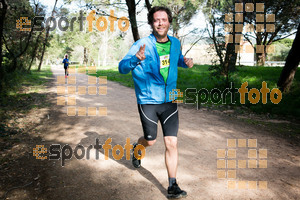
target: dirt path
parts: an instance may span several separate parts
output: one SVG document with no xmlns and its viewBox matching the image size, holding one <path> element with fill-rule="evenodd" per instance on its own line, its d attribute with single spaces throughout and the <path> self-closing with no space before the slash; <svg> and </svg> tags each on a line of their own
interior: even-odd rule
<svg viewBox="0 0 300 200">
<path fill-rule="evenodd" d="M 292 144 L 287 140 L 236 119 L 222 116 L 206 111 L 186 108 L 179 106 L 180 127 L 179 132 L 179 156 L 178 179 L 180 186 L 188 192 L 188 199 L 299 199 L 300 193 L 300 145 Z M 42 162 L 47 162 L 48 168 L 42 177 L 44 192 L 40 199 L 154 199 L 166 199 L 166 189 L 168 185 L 166 169 L 164 163 L 164 147 L 161 131 L 159 127 L 157 144 L 147 150 L 146 156 L 142 161 L 142 168 L 135 170 L 129 161 L 124 158 L 118 161 L 113 158 L 110 149 L 108 161 L 104 159 L 103 149 L 100 151 L 99 160 L 95 159 L 95 149 L 90 150 L 90 160 L 85 158 L 80 160 L 74 158 L 65 161 L 65 166 L 61 167 L 61 160 L 34 161 L 35 166 Z M 43 124 L 45 132 L 41 133 L 44 144 L 49 148 L 49 144 L 68 144 L 74 149 L 77 144 L 82 144 L 86 149 L 90 144 L 95 145 L 97 137 L 102 145 L 108 138 L 112 138 L 112 148 L 117 144 L 124 146 L 126 142 L 126 138 L 130 138 L 131 145 L 142 134 L 142 130 L 138 114 L 134 90 L 120 85 L 116 83 L 108 81 L 107 86 L 107 95 L 85 95 L 77 96 L 76 106 L 83 107 L 107 107 L 107 116 L 67 116 L 67 106 L 60 106 L 54 105 L 49 112 L 49 119 L 45 119 Z M 217 170 L 223 170 L 217 168 L 217 149 L 228 149 L 226 139 L 257 139 L 257 148 L 243 147 L 236 147 L 236 157 L 229 160 L 248 160 L 248 149 L 267 149 L 267 164 L 267 168 L 243 169 L 236 168 L 236 179 L 218 179 Z M 248 181 L 267 181 L 267 189 L 237 189 L 227 189 L 227 180 L 236 181 L 246 181 L 246 188 Z M 76 86 L 88 86 L 88 75 L 76 74 Z M 49 97 L 53 103 L 56 103 L 56 84 L 53 83 L 49 90 Z M 63 76 L 62 67 L 51 67 L 55 76 Z M 241 188 L 243 182 L 239 182 Z"/>
</svg>

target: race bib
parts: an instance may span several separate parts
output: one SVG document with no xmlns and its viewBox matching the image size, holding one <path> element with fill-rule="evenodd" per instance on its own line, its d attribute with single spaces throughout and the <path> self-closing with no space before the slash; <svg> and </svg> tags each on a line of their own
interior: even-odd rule
<svg viewBox="0 0 300 200">
<path fill-rule="evenodd" d="M 170 66 L 170 55 L 169 54 L 167 55 L 160 56 L 160 66 L 161 70 L 163 68 L 165 68 Z"/>
</svg>

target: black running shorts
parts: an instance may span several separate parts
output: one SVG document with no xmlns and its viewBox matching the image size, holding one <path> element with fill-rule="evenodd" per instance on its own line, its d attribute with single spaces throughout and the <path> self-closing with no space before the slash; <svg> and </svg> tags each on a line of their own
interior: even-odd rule
<svg viewBox="0 0 300 200">
<path fill-rule="evenodd" d="M 167 136 L 177 136 L 179 123 L 178 116 L 178 114 L 177 103 L 168 102 L 170 103 L 156 104 L 138 104 L 138 108 L 142 125 L 144 134 L 144 138 L 149 141 L 151 140 L 155 140 L 157 136 L 157 126 L 158 120 L 160 121 L 162 128 L 164 137 Z"/>
</svg>

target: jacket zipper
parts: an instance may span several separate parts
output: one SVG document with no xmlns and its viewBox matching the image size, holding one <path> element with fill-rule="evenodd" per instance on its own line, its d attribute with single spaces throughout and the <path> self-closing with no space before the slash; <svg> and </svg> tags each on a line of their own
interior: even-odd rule
<svg viewBox="0 0 300 200">
<path fill-rule="evenodd" d="M 164 101 L 166 104 L 167 93 L 167 89 L 166 91 L 167 87 L 167 80 L 168 80 L 171 66 L 170 64 L 168 71 L 168 76 L 165 83 L 165 101 Z"/>
<path fill-rule="evenodd" d="M 167 85 L 167 81 L 169 77 L 170 67 L 169 65 L 168 75 L 167 79 L 165 83 L 165 98 L 164 103 L 166 103 L 167 93 L 167 89 L 166 91 Z M 160 59 L 160 58 L 156 49 L 156 55 L 158 58 L 159 61 Z M 159 71 L 159 75 L 160 74 L 162 78 L 163 78 L 161 74 L 160 73 Z M 170 51 L 170 56 L 171 54 L 171 50 Z M 160 70 L 160 65 L 159 68 Z M 169 48 L 171 49 L 171 47 Z M 172 43 L 171 44 L 172 46 Z"/>
<path fill-rule="evenodd" d="M 166 92 L 167 93 L 166 89 L 167 85 L 166 82 L 165 82 L 163 77 L 160 73 L 160 71 L 157 73 L 159 73 L 163 80 L 165 85 L 165 94 L 164 103 L 166 103 L 166 96 L 167 98 L 166 94 L 167 96 Z M 159 61 L 160 61 L 160 58 L 156 49 L 156 55 Z M 159 66 L 159 71 L 160 69 L 160 64 Z M 168 79 L 168 78 L 167 77 L 167 79 Z"/>
<path fill-rule="evenodd" d="M 165 83 L 165 102 L 166 104 L 167 93 L 167 89 L 166 91 L 167 85 L 167 80 L 168 80 L 171 68 L 171 59 L 170 61 L 171 55 L 171 46 L 172 44 L 170 40 L 171 45 L 170 46 L 170 52 L 169 56 L 170 54 L 169 59 L 169 63 L 168 76 Z"/>
</svg>

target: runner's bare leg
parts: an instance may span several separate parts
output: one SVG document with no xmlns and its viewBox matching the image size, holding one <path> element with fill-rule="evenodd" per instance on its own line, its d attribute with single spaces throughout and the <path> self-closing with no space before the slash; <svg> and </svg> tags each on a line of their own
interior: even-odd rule
<svg viewBox="0 0 300 200">
<path fill-rule="evenodd" d="M 173 136 L 165 136 L 164 138 L 165 148 L 166 146 L 165 157 L 165 162 L 168 173 L 169 178 L 176 178 L 177 167 L 178 163 L 178 156 L 177 141 L 177 137 Z"/>
</svg>

